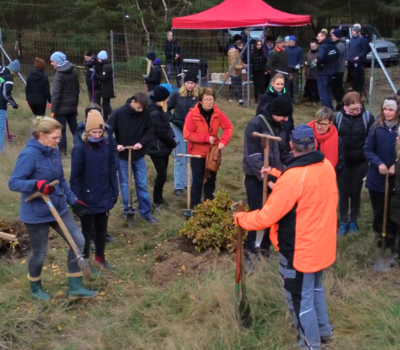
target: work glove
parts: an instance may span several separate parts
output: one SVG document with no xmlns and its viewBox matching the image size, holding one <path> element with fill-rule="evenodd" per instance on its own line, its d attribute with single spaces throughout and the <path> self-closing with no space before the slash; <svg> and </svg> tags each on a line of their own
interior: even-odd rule
<svg viewBox="0 0 400 350">
<path fill-rule="evenodd" d="M 19 105 L 15 103 L 12 107 L 14 109 L 18 109 L 19 107 Z"/>
<path fill-rule="evenodd" d="M 118 197 L 113 197 L 112 199 L 113 205 L 116 205 L 118 201 Z"/>
<path fill-rule="evenodd" d="M 79 200 L 76 202 L 71 206 L 74 213 L 76 215 L 79 217 L 82 217 L 90 213 L 90 212 L 87 205 Z"/>
<path fill-rule="evenodd" d="M 37 180 L 36 186 L 39 192 L 40 192 L 45 195 L 49 195 L 56 189 L 52 186 L 50 186 L 50 182 L 46 180 L 39 180 L 38 182 Z"/>
<path fill-rule="evenodd" d="M 300 70 L 301 66 L 300 68 L 300 64 L 296 65 L 295 68 L 296 70 Z"/>
</svg>

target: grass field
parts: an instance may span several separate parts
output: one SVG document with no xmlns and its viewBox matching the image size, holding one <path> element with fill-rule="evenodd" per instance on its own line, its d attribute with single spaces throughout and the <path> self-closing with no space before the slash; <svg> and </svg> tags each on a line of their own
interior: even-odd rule
<svg viewBox="0 0 400 350">
<path fill-rule="evenodd" d="M 270 263 L 262 262 L 254 275 L 247 279 L 249 299 L 254 316 L 254 324 L 251 330 L 240 330 L 234 318 L 234 261 L 232 256 L 207 256 L 207 269 L 198 269 L 204 273 L 197 275 L 195 268 L 189 276 L 179 259 L 200 259 L 204 256 L 182 251 L 176 244 L 164 241 L 175 236 L 185 222 L 180 208 L 185 208 L 185 200 L 174 196 L 171 165 L 164 195 L 168 204 L 164 212 L 155 214 L 160 220 L 159 224 L 151 226 L 140 220 L 129 230 L 121 218 L 122 209 L 119 204 L 111 213 L 109 233 L 117 238 L 117 243 L 107 245 L 108 260 L 118 266 L 115 271 L 102 273 L 100 277 L 87 285 L 102 292 L 94 300 L 70 302 L 64 295 L 66 289 L 66 244 L 57 237 L 50 240 L 43 278 L 44 287 L 55 297 L 49 302 L 34 301 L 29 294 L 26 257 L 0 260 L 0 349 L 71 350 L 127 349 L 140 350 L 287 350 L 296 349 L 296 332 L 292 329 L 278 272 L 277 254 L 274 254 Z M 325 281 L 330 316 L 335 328 L 335 342 L 327 348 L 333 350 L 400 350 L 400 287 L 396 283 L 400 276 L 397 267 L 387 274 L 377 274 L 372 271 L 373 241 L 371 228 L 372 214 L 367 194 L 364 189 L 360 223 L 360 234 L 339 239 L 337 262 L 326 272 Z M 234 200 L 245 199 L 241 164 L 243 130 L 255 110 L 245 109 L 221 101 L 217 104 L 231 119 L 235 129 L 231 142 L 223 153 L 223 164 L 217 178 L 217 189 L 228 190 Z M 10 110 L 10 129 L 19 136 L 13 148 L 7 148 L 6 154 L 0 156 L 0 218 L 17 219 L 20 195 L 8 190 L 7 184 L 18 154 L 22 150 L 32 122 L 32 117 L 22 95 L 15 95 L 21 107 L 18 111 Z M 152 271 L 173 255 L 175 260 L 168 271 L 172 276 L 164 276 L 171 281 L 160 286 L 152 278 Z M 314 109 L 299 106 L 295 111 L 296 124 L 312 120 Z M 121 104 L 133 91 L 123 91 L 113 103 L 114 108 Z M 153 188 L 155 172 L 149 161 L 149 191 Z M 67 179 L 70 171 L 70 156 L 63 161 Z M 82 95 L 79 111 L 81 120 L 87 98 Z M 158 259 L 160 249 L 167 258 Z"/>
</svg>

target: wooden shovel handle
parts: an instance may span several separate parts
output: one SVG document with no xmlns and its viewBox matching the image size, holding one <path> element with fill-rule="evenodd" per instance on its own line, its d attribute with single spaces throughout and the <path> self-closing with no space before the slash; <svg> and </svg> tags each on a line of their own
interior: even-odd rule
<svg viewBox="0 0 400 350">
<path fill-rule="evenodd" d="M 262 134 L 257 132 L 253 132 L 252 135 L 254 137 L 256 137 L 265 138 L 265 139 L 279 142 L 283 140 L 279 137 L 269 135 L 265 134 Z"/>
<path fill-rule="evenodd" d="M 18 241 L 18 240 L 15 235 L 7 234 L 9 233 L 0 232 L 0 238 L 5 239 L 11 241 Z"/>
<path fill-rule="evenodd" d="M 195 158 L 201 158 L 201 156 L 199 155 L 181 154 L 178 154 L 175 156 L 180 157 Z"/>
<path fill-rule="evenodd" d="M 40 191 L 37 191 L 37 192 L 33 194 L 27 198 L 26 197 L 25 202 L 28 202 L 38 197 L 42 194 Z M 57 185 L 60 182 L 57 180 L 54 181 L 49 184 L 49 186 L 53 187 Z"/>
</svg>

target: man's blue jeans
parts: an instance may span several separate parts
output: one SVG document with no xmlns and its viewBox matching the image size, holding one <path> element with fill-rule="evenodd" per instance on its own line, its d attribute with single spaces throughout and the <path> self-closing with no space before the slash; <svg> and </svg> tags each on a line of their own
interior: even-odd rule
<svg viewBox="0 0 400 350">
<path fill-rule="evenodd" d="M 174 190 L 184 190 L 187 186 L 187 159 L 184 157 L 177 157 L 177 154 L 187 154 L 187 143 L 184 142 L 183 131 L 173 124 L 171 125 L 175 135 L 175 140 L 177 144 L 176 148 L 173 150 L 174 162 Z"/>
<path fill-rule="evenodd" d="M 175 75 L 177 85 L 178 89 L 181 85 L 181 78 L 177 75 L 181 73 L 179 64 L 174 66 L 173 63 L 168 63 L 167 66 L 167 75 L 170 82 L 172 85 L 171 79 L 172 75 Z"/>
<path fill-rule="evenodd" d="M 327 107 L 333 110 L 333 106 L 329 87 L 331 79 L 331 76 L 323 75 L 318 75 L 317 78 L 318 85 L 318 89 L 322 106 Z"/>
<path fill-rule="evenodd" d="M 7 115 L 7 111 L 5 110 L 0 109 L 0 153 L 4 153 L 4 149 L 5 133 L 6 121 Z"/>
<path fill-rule="evenodd" d="M 139 212 L 141 216 L 145 218 L 149 217 L 151 210 L 151 206 L 150 197 L 149 193 L 147 189 L 147 171 L 145 159 L 144 157 L 137 159 L 132 161 L 132 172 L 134 176 L 135 186 L 137 196 L 139 203 Z M 123 207 L 125 213 L 129 209 L 134 211 L 134 207 L 130 208 L 128 206 L 128 160 L 119 159 L 119 163 L 118 167 L 120 187 L 122 197 L 123 201 Z"/>
</svg>

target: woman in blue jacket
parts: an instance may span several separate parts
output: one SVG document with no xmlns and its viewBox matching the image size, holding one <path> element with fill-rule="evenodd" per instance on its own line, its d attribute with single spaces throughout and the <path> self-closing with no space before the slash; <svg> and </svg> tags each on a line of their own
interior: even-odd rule
<svg viewBox="0 0 400 350">
<path fill-rule="evenodd" d="M 88 259 L 90 250 L 90 240 L 93 232 L 95 231 L 95 261 L 102 267 L 109 269 L 113 269 L 116 267 L 105 260 L 105 247 L 109 212 L 118 201 L 117 169 L 112 147 L 108 141 L 104 132 L 104 121 L 99 111 L 95 110 L 91 110 L 88 115 L 84 132 L 81 133 L 81 137 L 77 140 L 72 152 L 72 160 L 70 180 L 71 191 L 83 202 L 88 205 L 89 213 L 81 217 L 82 232 L 85 238 L 84 256 Z"/>
<path fill-rule="evenodd" d="M 32 253 L 28 265 L 30 286 L 32 295 L 38 299 L 49 299 L 50 295 L 43 290 L 41 282 L 41 273 L 46 254 L 48 242 L 48 232 L 51 227 L 65 239 L 61 229 L 51 213 L 49 208 L 41 197 L 25 202 L 26 198 L 38 191 L 49 196 L 53 205 L 57 210 L 60 216 L 79 249 L 82 251 L 84 246 L 84 239 L 82 234 L 68 210 L 67 203 L 71 206 L 75 214 L 79 216 L 85 215 L 88 211 L 87 206 L 80 202 L 73 193 L 65 180 L 60 153 L 57 148 L 61 138 L 62 125 L 53 118 L 45 117 L 36 117 L 34 124 L 32 136 L 27 142 L 26 147 L 20 154 L 8 184 L 11 191 L 21 192 L 20 219 L 25 225 L 27 229 L 32 249 Z M 76 260 L 74 252 L 70 249 L 67 257 L 69 294 L 70 298 L 75 299 L 79 297 L 88 298 L 95 296 L 99 292 L 87 290 L 83 287 L 82 274 Z M 52 188 L 49 184 L 56 180 L 60 182 Z"/>
<path fill-rule="evenodd" d="M 395 187 L 395 175 L 396 145 L 396 139 L 398 134 L 399 118 L 399 111 L 397 103 L 394 99 L 388 98 L 383 103 L 380 116 L 371 128 L 364 147 L 364 154 L 369 164 L 366 182 L 366 188 L 369 190 L 370 198 L 374 214 L 373 227 L 377 238 L 381 238 L 384 209 L 385 185 L 385 177 L 389 173 L 389 194 L 392 193 Z M 388 216 L 387 229 L 387 247 L 393 247 L 396 235 L 396 228 L 394 224 Z"/>
</svg>

